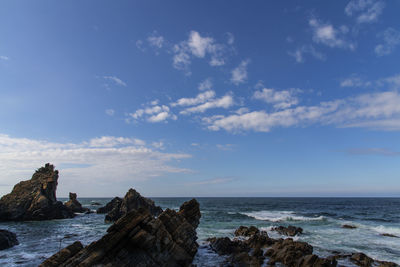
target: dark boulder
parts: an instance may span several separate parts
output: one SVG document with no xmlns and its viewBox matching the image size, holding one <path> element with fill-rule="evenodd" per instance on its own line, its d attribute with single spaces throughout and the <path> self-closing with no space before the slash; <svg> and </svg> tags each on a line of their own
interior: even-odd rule
<svg viewBox="0 0 400 267">
<path fill-rule="evenodd" d="M 39 168 L 33 175 L 31 179 L 26 181 L 22 181 L 14 186 L 12 192 L 4 196 L 0 200 L 0 221 L 14 221 L 37 220 L 45 220 L 70 218 L 74 216 L 72 212 L 64 206 L 62 202 L 56 200 L 56 190 L 58 182 L 58 170 L 55 170 L 53 165 L 48 163 L 43 167 Z"/>
<path fill-rule="evenodd" d="M 356 264 L 362 267 L 371 267 L 374 262 L 374 260 L 363 253 L 353 253 L 350 258 L 351 261 Z"/>
<path fill-rule="evenodd" d="M 143 197 L 137 191 L 133 189 L 129 189 L 124 198 L 123 199 L 115 198 L 103 208 L 98 209 L 97 213 L 102 213 L 107 212 L 105 219 L 106 222 L 111 222 L 116 221 L 132 210 L 138 210 L 139 208 L 143 208 L 149 210 L 150 214 L 154 216 L 158 216 L 163 211 L 160 207 L 155 205 L 154 201 L 148 198 Z M 191 210 L 190 208 L 186 210 Z"/>
<path fill-rule="evenodd" d="M 251 236 L 257 233 L 259 233 L 259 229 L 257 227 L 253 226 L 248 227 L 244 226 L 240 226 L 235 232 L 235 236 Z"/>
<path fill-rule="evenodd" d="M 91 211 L 87 208 L 83 208 L 81 204 L 77 199 L 77 194 L 75 193 L 71 193 L 70 191 L 69 196 L 69 201 L 64 204 L 69 210 L 75 213 L 87 213 Z"/>
<path fill-rule="evenodd" d="M 0 250 L 3 250 L 14 246 L 19 244 L 15 233 L 10 232 L 6 230 L 1 230 L 0 228 Z"/>
<path fill-rule="evenodd" d="M 312 254 L 313 250 L 312 246 L 305 242 L 294 241 L 290 238 L 282 239 L 273 244 L 271 248 L 266 251 L 265 256 L 270 257 L 270 264 L 274 264 L 276 262 L 280 262 L 289 267 L 296 266 L 298 260 L 305 256 Z"/>
<path fill-rule="evenodd" d="M 302 228 L 290 225 L 287 227 L 281 226 L 272 228 L 273 231 L 277 231 L 279 233 L 283 235 L 289 236 L 293 236 L 292 237 L 298 234 L 302 234 L 303 233 L 303 229 Z"/>
<path fill-rule="evenodd" d="M 356 229 L 357 227 L 353 225 L 344 224 L 343 226 L 342 224 L 342 228 L 349 229 Z"/>
<path fill-rule="evenodd" d="M 312 255 L 307 255 L 303 257 L 298 261 L 297 266 L 300 267 L 333 267 L 337 266 L 337 262 L 336 259 L 332 258 L 321 258 L 314 254 L 310 254 Z"/>
<path fill-rule="evenodd" d="M 60 251 L 45 261 L 41 266 L 49 267 L 56 266 L 141 266 L 190 266 L 197 251 L 198 246 L 197 241 L 196 228 L 192 225 L 198 225 L 199 221 L 190 221 L 194 218 L 201 218 L 198 202 L 194 199 L 184 204 L 179 212 L 167 209 L 156 218 L 151 214 L 149 210 L 144 208 L 134 209 L 112 225 L 107 231 L 107 234 L 100 239 L 83 248 L 78 245 Z M 189 211 L 184 207 L 189 207 L 193 209 Z"/>
</svg>

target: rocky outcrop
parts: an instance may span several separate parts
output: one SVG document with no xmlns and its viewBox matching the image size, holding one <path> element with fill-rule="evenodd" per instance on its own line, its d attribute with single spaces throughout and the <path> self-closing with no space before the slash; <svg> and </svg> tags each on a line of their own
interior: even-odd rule
<svg viewBox="0 0 400 267">
<path fill-rule="evenodd" d="M 342 224 L 342 228 L 349 229 L 356 229 L 357 227 L 353 225 L 344 224 L 343 226 Z"/>
<path fill-rule="evenodd" d="M 70 218 L 74 216 L 72 212 L 64 206 L 62 202 L 56 200 L 56 191 L 58 180 L 58 170 L 55 170 L 53 165 L 47 163 L 45 166 L 40 168 L 35 172 L 30 180 L 23 181 L 15 185 L 11 193 L 4 196 L 0 199 L 0 221 L 13 221 L 36 220 L 44 220 Z"/>
<path fill-rule="evenodd" d="M 287 227 L 281 226 L 272 228 L 273 231 L 277 231 L 279 233 L 283 235 L 290 236 L 297 236 L 295 235 L 303 233 L 303 229 L 302 228 L 290 225 Z"/>
<path fill-rule="evenodd" d="M 156 218 L 146 208 L 133 209 L 109 228 L 106 235 L 99 240 L 82 249 L 78 242 L 58 252 L 41 264 L 42 267 L 63 266 L 147 266 L 190 266 L 197 251 L 198 245 L 197 243 L 196 228 L 199 223 L 200 216 L 200 209 L 197 201 L 194 199 L 183 204 L 179 212 L 168 209 L 163 212 Z"/>
<path fill-rule="evenodd" d="M 77 194 L 75 193 L 71 193 L 70 191 L 69 196 L 69 201 L 64 204 L 69 210 L 75 213 L 87 213 L 91 211 L 87 208 L 83 208 L 81 204 L 77 199 Z"/>
<path fill-rule="evenodd" d="M 1 230 L 0 228 L 0 250 L 3 250 L 14 246 L 19 244 L 15 233 L 10 232 L 6 230 Z"/>
<path fill-rule="evenodd" d="M 253 226 L 248 227 L 244 226 L 240 226 L 235 232 L 235 236 L 251 236 L 255 234 L 259 233 L 259 229 L 257 227 Z"/>
<path fill-rule="evenodd" d="M 132 210 L 138 210 L 139 208 L 143 208 L 149 211 L 153 216 L 157 216 L 162 213 L 162 209 L 158 206 L 155 205 L 154 201 L 148 198 L 143 197 L 137 191 L 133 189 L 129 189 L 124 198 L 122 199 L 116 197 L 109 203 L 105 207 L 97 209 L 97 213 L 107 213 L 105 220 L 107 222 L 111 222 L 116 221 Z"/>
</svg>

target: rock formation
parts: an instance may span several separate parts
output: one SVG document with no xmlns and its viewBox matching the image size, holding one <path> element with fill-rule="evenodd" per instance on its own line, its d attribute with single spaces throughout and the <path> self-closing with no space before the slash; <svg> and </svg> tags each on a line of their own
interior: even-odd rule
<svg viewBox="0 0 400 267">
<path fill-rule="evenodd" d="M 259 233 L 259 229 L 257 227 L 253 226 L 248 227 L 244 226 L 240 226 L 235 232 L 235 236 L 251 236 L 255 234 Z"/>
<path fill-rule="evenodd" d="M 64 266 L 180 266 L 190 266 L 197 251 L 198 245 L 197 243 L 196 228 L 199 223 L 200 216 L 200 210 L 198 202 L 194 199 L 182 205 L 179 212 L 168 209 L 163 212 L 156 218 L 147 210 L 143 208 L 133 209 L 115 223 L 107 230 L 107 234 L 100 239 L 83 248 L 79 242 L 73 244 L 55 254 L 40 265 L 41 267 Z"/>
<path fill-rule="evenodd" d="M 138 210 L 139 208 L 143 208 L 149 211 L 153 216 L 157 216 L 162 213 L 162 209 L 158 206 L 156 206 L 152 200 L 148 198 L 143 197 L 137 191 L 133 189 L 129 189 L 124 198 L 123 199 L 116 197 L 104 207 L 98 209 L 96 213 L 107 213 L 105 220 L 107 222 L 111 222 L 116 221 L 132 210 Z"/>
<path fill-rule="evenodd" d="M 0 228 L 0 250 L 3 250 L 19 244 L 15 233 L 10 232 L 6 230 L 1 230 Z"/>
<path fill-rule="evenodd" d="M 281 226 L 272 228 L 273 231 L 277 231 L 279 233 L 283 235 L 289 236 L 293 236 L 292 237 L 303 232 L 303 229 L 299 227 L 295 227 L 295 226 L 290 225 L 287 227 Z"/>
<path fill-rule="evenodd" d="M 70 191 L 69 196 L 69 201 L 64 204 L 69 210 L 75 213 L 86 213 L 91 211 L 87 208 L 83 208 L 81 204 L 77 199 L 77 194 L 75 193 L 71 193 Z"/>
<path fill-rule="evenodd" d="M 4 196 L 0 199 L 0 221 L 12 221 L 35 220 L 42 220 L 57 219 L 70 218 L 74 216 L 72 212 L 65 207 L 62 202 L 56 200 L 56 192 L 58 177 L 58 170 L 55 170 L 53 165 L 48 163 L 43 167 L 39 168 L 32 176 L 31 180 L 23 181 L 15 185 L 11 193 Z"/>
<path fill-rule="evenodd" d="M 349 229 L 356 229 L 357 227 L 353 225 L 344 224 L 343 226 L 342 224 L 342 228 Z"/>
</svg>

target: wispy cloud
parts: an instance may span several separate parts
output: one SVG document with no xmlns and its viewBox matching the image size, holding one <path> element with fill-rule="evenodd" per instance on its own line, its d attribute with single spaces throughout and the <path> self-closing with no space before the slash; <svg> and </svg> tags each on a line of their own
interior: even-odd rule
<svg viewBox="0 0 400 267">
<path fill-rule="evenodd" d="M 347 5 L 345 8 L 345 12 L 348 16 L 352 16 L 354 15 L 358 17 L 356 19 L 357 23 L 369 23 L 376 22 L 382 13 L 385 6 L 385 4 L 383 1 L 369 0 L 351 0 Z"/>
<path fill-rule="evenodd" d="M 193 107 L 187 108 L 180 112 L 181 114 L 185 114 L 185 115 L 193 113 L 202 113 L 210 109 L 217 108 L 224 108 L 226 109 L 234 105 L 234 100 L 231 92 L 220 98 L 212 99 L 202 104 Z"/>
<path fill-rule="evenodd" d="M 284 90 L 278 91 L 274 89 L 264 88 L 263 89 L 258 91 L 254 92 L 253 97 L 255 99 L 261 100 L 267 102 L 265 103 L 273 104 L 274 109 L 283 109 L 288 108 L 292 106 L 297 105 L 299 101 L 296 95 L 302 90 L 297 89 Z"/>
<path fill-rule="evenodd" d="M 114 82 L 115 84 L 121 86 L 126 87 L 127 85 L 126 83 L 119 78 L 115 76 L 103 76 L 104 79 L 107 80 Z"/>
<path fill-rule="evenodd" d="M 61 143 L 25 138 L 16 138 L 0 133 L 0 170 L 3 182 L 14 185 L 22 179 L 29 178 L 33 171 L 47 162 L 53 163 L 57 166 L 85 166 L 80 168 L 65 168 L 61 170 L 63 189 L 74 187 L 78 183 L 92 183 L 92 187 L 85 189 L 93 192 L 100 189 L 102 184 L 126 181 L 145 180 L 171 173 L 180 173 L 189 172 L 188 169 L 174 167 L 172 163 L 180 160 L 189 158 L 190 154 L 170 153 L 165 153 L 146 147 L 143 140 L 133 138 L 106 136 L 95 138 L 79 143 Z M 61 193 L 67 194 L 67 191 Z"/>
<path fill-rule="evenodd" d="M 209 90 L 211 89 L 213 85 L 212 82 L 211 78 L 208 78 L 206 79 L 200 83 L 199 84 L 198 88 L 200 91 Z"/>
<path fill-rule="evenodd" d="M 247 80 L 248 76 L 247 70 L 247 66 L 250 62 L 249 58 L 241 62 L 238 67 L 234 68 L 231 73 L 231 82 L 236 85 L 238 85 L 245 82 Z"/>
<path fill-rule="evenodd" d="M 336 29 L 332 24 L 328 23 L 324 23 L 316 18 L 309 19 L 309 24 L 313 32 L 313 41 L 316 43 L 323 44 L 333 48 L 335 47 L 339 48 L 343 48 L 353 50 L 355 49 L 355 44 L 345 39 L 345 37 L 349 30 L 347 26 L 343 25 Z"/>
<path fill-rule="evenodd" d="M 319 60 L 324 61 L 326 60 L 326 55 L 322 53 L 317 51 L 313 46 L 309 45 L 304 45 L 294 50 L 296 51 L 288 51 L 288 54 L 293 57 L 296 61 L 298 63 L 304 63 L 305 61 L 305 55 L 308 54 Z"/>
<path fill-rule="evenodd" d="M 179 99 L 175 102 L 170 105 L 172 106 L 190 106 L 200 104 L 205 102 L 210 99 L 214 98 L 216 94 L 213 90 L 209 90 L 198 94 L 196 97 L 192 98 L 181 98 Z"/>
<path fill-rule="evenodd" d="M 216 146 L 219 150 L 226 151 L 233 151 L 236 146 L 237 145 L 231 144 L 217 144 Z"/>
<path fill-rule="evenodd" d="M 345 151 L 348 152 L 346 153 L 353 155 L 374 155 L 393 156 L 399 156 L 400 154 L 400 152 L 395 151 L 385 148 L 352 148 Z"/>
<path fill-rule="evenodd" d="M 344 79 L 340 82 L 340 86 L 343 87 L 368 87 L 372 85 L 373 84 L 369 81 L 365 81 L 364 79 L 357 75 L 354 74 Z"/>
<path fill-rule="evenodd" d="M 163 36 L 159 35 L 156 30 L 153 33 L 148 36 L 147 40 L 150 46 L 160 49 L 163 47 L 165 41 Z"/>
<path fill-rule="evenodd" d="M 105 112 L 107 115 L 112 116 L 115 114 L 115 110 L 111 109 L 106 109 Z"/>
<path fill-rule="evenodd" d="M 398 45 L 400 45 L 400 32 L 392 28 L 389 28 L 379 35 L 382 39 L 383 42 L 375 47 L 375 51 L 376 55 L 381 56 L 389 55 L 390 54 L 395 50 Z"/>
<path fill-rule="evenodd" d="M 0 60 L 4 60 L 5 61 L 9 60 L 9 57 L 2 55 L 0 55 Z"/>
</svg>

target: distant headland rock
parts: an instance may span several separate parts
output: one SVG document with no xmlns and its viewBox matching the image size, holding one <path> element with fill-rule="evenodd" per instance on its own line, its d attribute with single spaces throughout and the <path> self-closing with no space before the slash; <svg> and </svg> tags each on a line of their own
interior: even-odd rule
<svg viewBox="0 0 400 267">
<path fill-rule="evenodd" d="M 107 213 L 105 220 L 107 222 L 111 222 L 116 221 L 132 210 L 138 210 L 139 208 L 143 208 L 149 211 L 150 215 L 157 216 L 163 212 L 162 208 L 155 205 L 154 201 L 148 198 L 142 196 L 135 190 L 131 188 L 126 194 L 123 199 L 116 197 L 106 204 L 106 206 L 101 208 L 97 209 L 97 213 Z"/>
<path fill-rule="evenodd" d="M 81 242 L 76 242 L 61 250 L 49 258 L 40 265 L 42 267 L 52 267 L 58 266 L 62 267 L 79 266 L 190 266 L 197 251 L 198 246 L 196 230 L 201 216 L 199 204 L 194 198 L 181 206 L 179 212 L 169 209 L 167 209 L 156 218 L 151 213 L 149 209 L 143 208 L 133 209 L 107 229 L 107 234 L 100 239 L 83 248 Z"/>
<path fill-rule="evenodd" d="M 75 213 L 89 213 L 90 211 L 91 210 L 87 208 L 83 208 L 81 204 L 77 199 L 77 194 L 75 193 L 71 193 L 70 191 L 69 196 L 69 201 L 64 204 L 68 209 Z"/>
<path fill-rule="evenodd" d="M 56 196 L 56 192 L 58 181 L 58 170 L 55 170 L 54 166 L 48 163 L 44 166 L 36 170 L 31 179 L 26 181 L 22 181 L 15 185 L 11 193 L 3 196 L 0 200 L 0 221 L 15 221 L 38 220 L 42 220 L 61 219 L 74 217 L 73 212 L 63 205 L 62 201 L 57 201 Z"/>
</svg>

